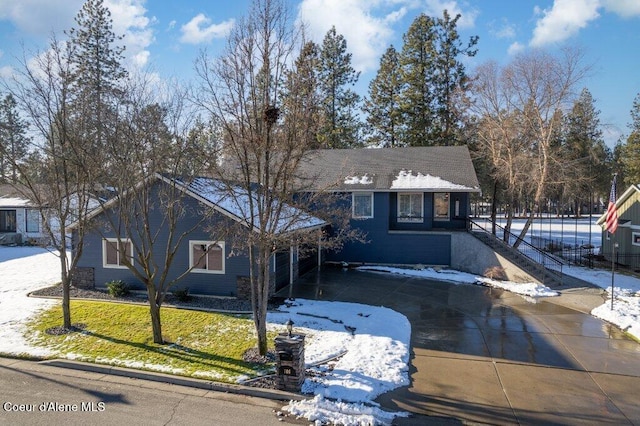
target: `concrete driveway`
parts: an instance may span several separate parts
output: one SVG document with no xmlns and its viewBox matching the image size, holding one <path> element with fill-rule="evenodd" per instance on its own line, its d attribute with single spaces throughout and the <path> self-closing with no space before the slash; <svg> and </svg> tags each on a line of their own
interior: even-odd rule
<svg viewBox="0 0 640 426">
<path fill-rule="evenodd" d="M 619 329 L 589 315 L 570 308 L 582 292 L 568 291 L 560 298 L 547 298 L 535 303 L 515 294 L 485 287 L 456 284 L 370 272 L 327 268 L 319 273 L 309 274 L 294 284 L 293 297 L 345 301 L 385 306 L 405 314 L 412 324 L 411 385 L 383 395 L 376 400 L 386 409 L 408 411 L 417 415 L 408 419 L 398 419 L 397 424 L 459 424 L 477 423 L 500 424 L 640 424 L 640 344 L 626 337 Z M 290 289 L 286 288 L 279 295 L 287 296 Z"/>
</svg>

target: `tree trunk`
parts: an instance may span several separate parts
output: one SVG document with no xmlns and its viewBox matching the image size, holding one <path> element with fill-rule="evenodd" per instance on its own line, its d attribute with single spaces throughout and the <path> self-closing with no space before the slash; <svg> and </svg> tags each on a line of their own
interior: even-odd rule
<svg viewBox="0 0 640 426">
<path fill-rule="evenodd" d="M 496 233 L 497 210 L 498 199 L 497 198 L 498 186 L 498 182 L 496 179 L 494 182 L 492 200 L 491 211 L 492 233 L 495 237 Z"/>
<path fill-rule="evenodd" d="M 153 338 L 153 342 L 157 344 L 165 344 L 162 336 L 162 330 L 160 310 L 161 306 L 157 301 L 156 298 L 157 293 L 154 286 L 151 284 L 147 284 L 147 289 L 151 320 Z"/>
<path fill-rule="evenodd" d="M 534 213 L 534 208 L 532 208 L 529 214 L 522 230 L 519 236 L 516 240 L 513 245 L 513 248 L 517 249 L 523 240 L 527 233 L 533 221 Z"/>
<path fill-rule="evenodd" d="M 71 323 L 70 300 L 70 287 L 71 275 L 68 269 L 68 262 L 66 250 L 63 248 L 60 252 L 61 276 L 61 281 L 63 292 L 62 302 L 63 320 L 63 327 L 66 329 L 71 329 L 72 323 Z"/>
<path fill-rule="evenodd" d="M 270 252 L 267 250 L 260 250 L 259 255 L 258 268 L 259 266 L 259 297 L 257 303 L 257 311 L 254 320 L 256 324 L 257 338 L 258 348 L 260 355 L 267 355 L 268 346 L 266 322 L 269 294 L 269 284 L 270 280 L 269 273 L 269 264 Z"/>
</svg>

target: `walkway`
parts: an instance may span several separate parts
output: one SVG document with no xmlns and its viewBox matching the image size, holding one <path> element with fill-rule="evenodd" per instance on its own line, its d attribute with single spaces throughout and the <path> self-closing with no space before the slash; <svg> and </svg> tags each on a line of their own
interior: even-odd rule
<svg viewBox="0 0 640 426">
<path fill-rule="evenodd" d="M 397 424 L 423 424 L 427 421 L 439 424 L 481 423 L 498 424 L 640 424 L 640 344 L 628 338 L 616 328 L 587 314 L 591 304 L 600 303 L 598 294 L 589 290 L 567 289 L 562 297 L 546 299 L 535 303 L 515 294 L 486 287 L 450 284 L 443 282 L 351 270 L 328 269 L 318 274 L 308 275 L 294 284 L 293 295 L 300 298 L 346 301 L 386 306 L 405 314 L 412 324 L 411 385 L 383 395 L 378 400 L 386 409 L 411 411 L 419 417 L 398 420 Z M 281 295 L 289 295 L 286 287 Z"/>
</svg>

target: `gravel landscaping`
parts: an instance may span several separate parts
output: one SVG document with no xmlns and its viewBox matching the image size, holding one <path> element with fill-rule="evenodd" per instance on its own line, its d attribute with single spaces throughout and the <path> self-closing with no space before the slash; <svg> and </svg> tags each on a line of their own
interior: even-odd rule
<svg viewBox="0 0 640 426">
<path fill-rule="evenodd" d="M 163 306 L 166 307 L 174 307 L 210 311 L 215 311 L 235 313 L 251 313 L 250 301 L 227 297 L 195 296 L 190 295 L 188 301 L 181 301 L 170 292 L 166 297 Z M 106 290 L 94 289 L 85 289 L 70 287 L 70 294 L 71 298 L 80 299 L 147 304 L 147 294 L 142 292 L 131 293 L 127 296 L 115 297 L 110 295 Z M 29 294 L 33 297 L 54 298 L 62 298 L 62 285 L 57 285 L 37 290 Z M 283 299 L 273 299 L 269 305 L 269 309 L 275 309 L 283 303 Z"/>
</svg>

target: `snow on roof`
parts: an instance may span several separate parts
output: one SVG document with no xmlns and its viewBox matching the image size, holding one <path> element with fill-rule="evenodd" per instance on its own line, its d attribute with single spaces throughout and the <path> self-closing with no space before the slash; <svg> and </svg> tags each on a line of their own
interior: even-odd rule
<svg viewBox="0 0 640 426">
<path fill-rule="evenodd" d="M 374 183 L 373 182 L 372 178 L 366 174 L 363 176 L 347 176 L 344 181 L 344 184 L 350 185 L 354 185 L 358 184 L 367 185 Z"/>
<path fill-rule="evenodd" d="M 258 200 L 256 192 L 252 193 L 253 199 L 253 216 L 250 212 L 250 197 L 245 188 L 237 187 L 231 187 L 215 179 L 199 177 L 186 184 L 177 179 L 176 182 L 184 187 L 189 191 L 205 200 L 206 202 L 223 210 L 238 220 L 250 224 L 253 217 L 254 227 L 260 227 L 258 215 Z M 276 223 L 268 223 L 267 229 L 278 234 L 315 228 L 323 226 L 326 222 L 299 209 L 284 203 L 279 206 L 276 200 L 272 213 L 271 221 L 276 221 Z"/>
<path fill-rule="evenodd" d="M 27 199 L 15 197 L 0 197 L 0 208 L 13 207 L 28 207 L 32 206 L 31 201 Z"/>
<path fill-rule="evenodd" d="M 429 174 L 424 175 L 418 172 L 415 176 L 412 171 L 401 170 L 392 182 L 391 189 L 431 189 L 454 190 L 458 190 L 463 189 L 472 191 L 474 189 L 468 187 L 450 182 L 437 176 L 433 176 Z"/>
<path fill-rule="evenodd" d="M 423 192 L 436 190 L 446 192 L 480 192 L 480 187 L 467 146 L 433 146 L 431 147 L 402 147 L 367 149 L 328 149 L 309 151 L 305 160 L 301 163 L 300 174 L 311 190 L 320 190 L 328 188 L 335 191 L 397 191 L 409 188 Z M 410 180 L 406 171 L 412 171 L 416 179 Z M 436 181 L 434 177 L 438 177 L 443 181 Z M 395 188 L 391 185 L 397 180 Z M 430 175 L 433 179 L 427 179 Z"/>
</svg>

